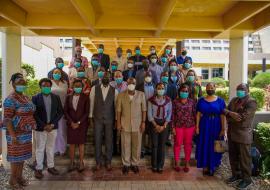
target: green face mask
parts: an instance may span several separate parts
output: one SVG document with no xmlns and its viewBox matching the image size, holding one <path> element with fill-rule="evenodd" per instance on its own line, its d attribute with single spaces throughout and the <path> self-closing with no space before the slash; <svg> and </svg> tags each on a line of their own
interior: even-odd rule
<svg viewBox="0 0 270 190">
<path fill-rule="evenodd" d="M 50 94 L 51 92 L 51 87 L 42 87 L 41 90 L 42 93 L 46 95 Z"/>
</svg>

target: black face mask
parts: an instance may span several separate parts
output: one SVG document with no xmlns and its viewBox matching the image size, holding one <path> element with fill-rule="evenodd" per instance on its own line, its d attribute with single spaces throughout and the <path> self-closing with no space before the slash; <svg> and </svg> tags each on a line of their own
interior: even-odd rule
<svg viewBox="0 0 270 190">
<path fill-rule="evenodd" d="M 102 84 L 106 86 L 109 84 L 110 80 L 109 78 L 103 78 L 102 80 Z"/>
<path fill-rule="evenodd" d="M 185 56 L 187 55 L 187 51 L 182 51 L 182 55 Z"/>
<path fill-rule="evenodd" d="M 215 90 L 206 90 L 207 95 L 211 96 L 215 94 Z"/>
</svg>

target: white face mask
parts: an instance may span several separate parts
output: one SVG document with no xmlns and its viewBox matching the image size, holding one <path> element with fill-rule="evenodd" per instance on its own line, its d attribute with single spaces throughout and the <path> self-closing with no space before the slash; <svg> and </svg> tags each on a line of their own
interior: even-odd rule
<svg viewBox="0 0 270 190">
<path fill-rule="evenodd" d="M 148 84 L 149 83 L 152 81 L 152 77 L 148 76 L 145 78 L 145 80 Z"/>
<path fill-rule="evenodd" d="M 127 64 L 128 68 L 133 68 L 133 64 L 131 63 L 129 63 Z"/>
<path fill-rule="evenodd" d="M 135 89 L 135 85 L 133 84 L 129 84 L 128 87 L 129 92 L 130 91 L 134 91 Z"/>
<path fill-rule="evenodd" d="M 152 63 L 156 63 L 157 61 L 158 60 L 154 58 L 152 59 L 151 60 Z"/>
<path fill-rule="evenodd" d="M 152 51 L 151 49 L 151 54 L 155 54 L 156 52 L 157 51 L 153 49 Z"/>
</svg>

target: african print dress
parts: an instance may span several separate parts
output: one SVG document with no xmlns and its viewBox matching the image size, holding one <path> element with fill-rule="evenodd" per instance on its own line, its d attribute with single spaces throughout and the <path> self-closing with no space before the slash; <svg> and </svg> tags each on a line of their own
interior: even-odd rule
<svg viewBox="0 0 270 190">
<path fill-rule="evenodd" d="M 35 110 L 35 106 L 32 102 L 27 96 L 18 94 L 13 92 L 6 98 L 3 105 L 4 107 L 4 127 L 7 131 L 6 130 L 7 148 L 7 162 L 21 162 L 26 160 L 32 157 L 32 129 L 36 129 L 36 124 L 35 120 L 33 116 Z M 7 123 L 11 121 L 14 132 L 18 143 L 14 144 L 12 143 L 12 139 L 7 128 Z"/>
</svg>

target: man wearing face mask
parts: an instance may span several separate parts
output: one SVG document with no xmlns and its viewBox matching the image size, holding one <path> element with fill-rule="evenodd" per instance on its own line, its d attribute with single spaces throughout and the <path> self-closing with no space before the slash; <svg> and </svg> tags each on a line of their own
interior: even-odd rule
<svg viewBox="0 0 270 190">
<path fill-rule="evenodd" d="M 187 56 L 187 50 L 184 48 L 182 48 L 181 55 L 177 57 L 177 62 L 179 65 L 183 65 L 186 60 L 190 60 L 191 65 L 192 63 L 192 58 L 189 56 Z"/>
<path fill-rule="evenodd" d="M 55 60 L 55 65 L 56 67 L 50 71 L 49 70 L 48 77 L 48 78 L 52 80 L 53 78 L 53 72 L 55 68 L 57 68 L 61 70 L 61 74 L 63 78 L 63 81 L 64 79 L 67 83 L 68 84 L 69 84 L 69 80 L 68 75 L 64 70 L 63 72 L 63 67 L 65 66 L 64 61 L 61 57 L 57 57 Z"/>
<path fill-rule="evenodd" d="M 105 163 L 106 169 L 110 172 L 112 169 L 111 164 L 113 149 L 113 130 L 115 119 L 115 107 L 116 99 L 118 92 L 116 89 L 109 85 L 110 79 L 110 72 L 105 72 L 102 80 L 102 84 L 96 86 L 92 88 L 90 95 L 90 113 L 89 117 L 90 117 L 94 125 L 95 143 L 95 148 L 96 170 L 100 170 L 102 166 L 103 162 L 102 148 L 103 140 L 103 135 L 105 141 L 104 143 L 106 148 L 105 157 L 106 158 Z"/>
<path fill-rule="evenodd" d="M 130 168 L 135 173 L 139 173 L 139 166 L 138 168 L 140 158 L 141 144 L 142 133 L 143 133 L 145 129 L 146 113 L 147 108 L 146 107 L 146 102 L 144 93 L 136 90 L 135 91 L 136 81 L 134 78 L 129 78 L 127 82 L 128 82 L 128 90 L 119 94 L 117 100 L 117 128 L 121 133 L 121 140 L 122 160 L 123 166 L 122 171 L 124 175 L 128 174 Z"/>
<path fill-rule="evenodd" d="M 132 54 L 132 50 L 131 49 L 127 49 L 126 51 L 126 55 L 127 61 L 130 57 L 131 59 Z"/>
<path fill-rule="evenodd" d="M 135 55 L 130 58 L 131 59 L 133 60 L 134 64 L 134 70 L 136 71 L 142 68 L 143 67 L 142 65 L 142 61 L 146 59 L 146 57 L 142 55 L 141 54 L 141 50 L 139 46 L 136 46 L 134 52 L 135 50 Z"/>
<path fill-rule="evenodd" d="M 127 63 L 127 70 L 123 71 L 123 80 L 126 81 L 128 80 L 126 79 L 133 77 L 131 78 L 135 78 L 136 74 L 136 71 L 134 69 L 134 61 L 131 59 L 129 59 Z"/>
<path fill-rule="evenodd" d="M 244 83 L 237 86 L 237 90 L 236 97 L 231 100 L 229 104 L 227 109 L 224 111 L 227 118 L 228 126 L 228 131 L 229 153 L 230 162 L 232 173 L 232 177 L 227 180 L 228 183 L 233 183 L 240 180 L 236 188 L 242 189 L 246 189 L 252 182 L 251 178 L 252 164 L 252 159 L 250 154 L 251 150 L 251 145 L 253 141 L 253 129 L 252 124 L 257 107 L 256 100 L 250 97 L 249 92 L 249 85 Z"/>
<path fill-rule="evenodd" d="M 102 80 L 103 76 L 104 78 L 105 68 L 104 67 L 100 67 L 97 71 L 97 79 L 92 81 L 91 80 L 91 84 L 92 88 L 93 86 L 101 84 Z"/>
<path fill-rule="evenodd" d="M 104 67 L 106 71 L 108 71 L 110 67 L 110 59 L 109 55 L 105 54 L 104 53 L 104 45 L 102 44 L 101 43 L 98 47 L 98 53 L 93 55 L 94 56 L 98 57 L 99 62 L 101 67 Z"/>
<path fill-rule="evenodd" d="M 118 47 L 116 50 L 116 55 L 113 59 L 113 61 L 117 62 L 118 64 L 118 70 L 123 71 L 127 68 L 126 61 L 127 60 L 123 55 L 123 51 L 121 47 Z"/>
<path fill-rule="evenodd" d="M 156 77 L 156 81 L 153 82 L 156 84 L 160 82 L 160 78 L 161 74 L 164 70 L 164 66 L 160 65 L 158 62 L 158 56 L 154 54 L 150 57 L 149 71 L 151 71 L 151 73 L 154 73 Z"/>
<path fill-rule="evenodd" d="M 54 164 L 54 150 L 55 142 L 57 134 L 58 122 L 63 116 L 63 109 L 61 101 L 59 97 L 51 92 L 51 88 L 52 84 L 51 80 L 47 78 L 40 79 L 39 85 L 42 91 L 36 95 L 32 97 L 32 101 L 36 106 L 36 110 L 34 116 L 37 123 L 37 128 L 35 132 L 36 148 L 36 158 L 37 166 L 36 164 L 35 178 L 39 179 L 43 178 L 43 173 L 42 175 L 44 156 L 46 150 L 48 170 L 52 175 L 59 175 L 59 172 L 55 169 Z"/>
<path fill-rule="evenodd" d="M 88 67 L 88 59 L 86 57 L 82 56 L 82 47 L 80 46 L 76 46 L 75 49 L 75 55 L 70 62 L 70 64 L 69 68 L 71 68 L 75 66 L 75 64 L 76 60 L 74 59 L 78 58 L 82 60 L 81 65 L 82 66 L 86 68 Z"/>
<path fill-rule="evenodd" d="M 98 56 L 92 56 L 91 61 L 91 66 L 92 67 L 88 68 L 88 77 L 91 82 L 96 80 L 97 78 L 98 80 L 98 70 L 100 69 L 100 65 L 99 61 Z"/>
</svg>

